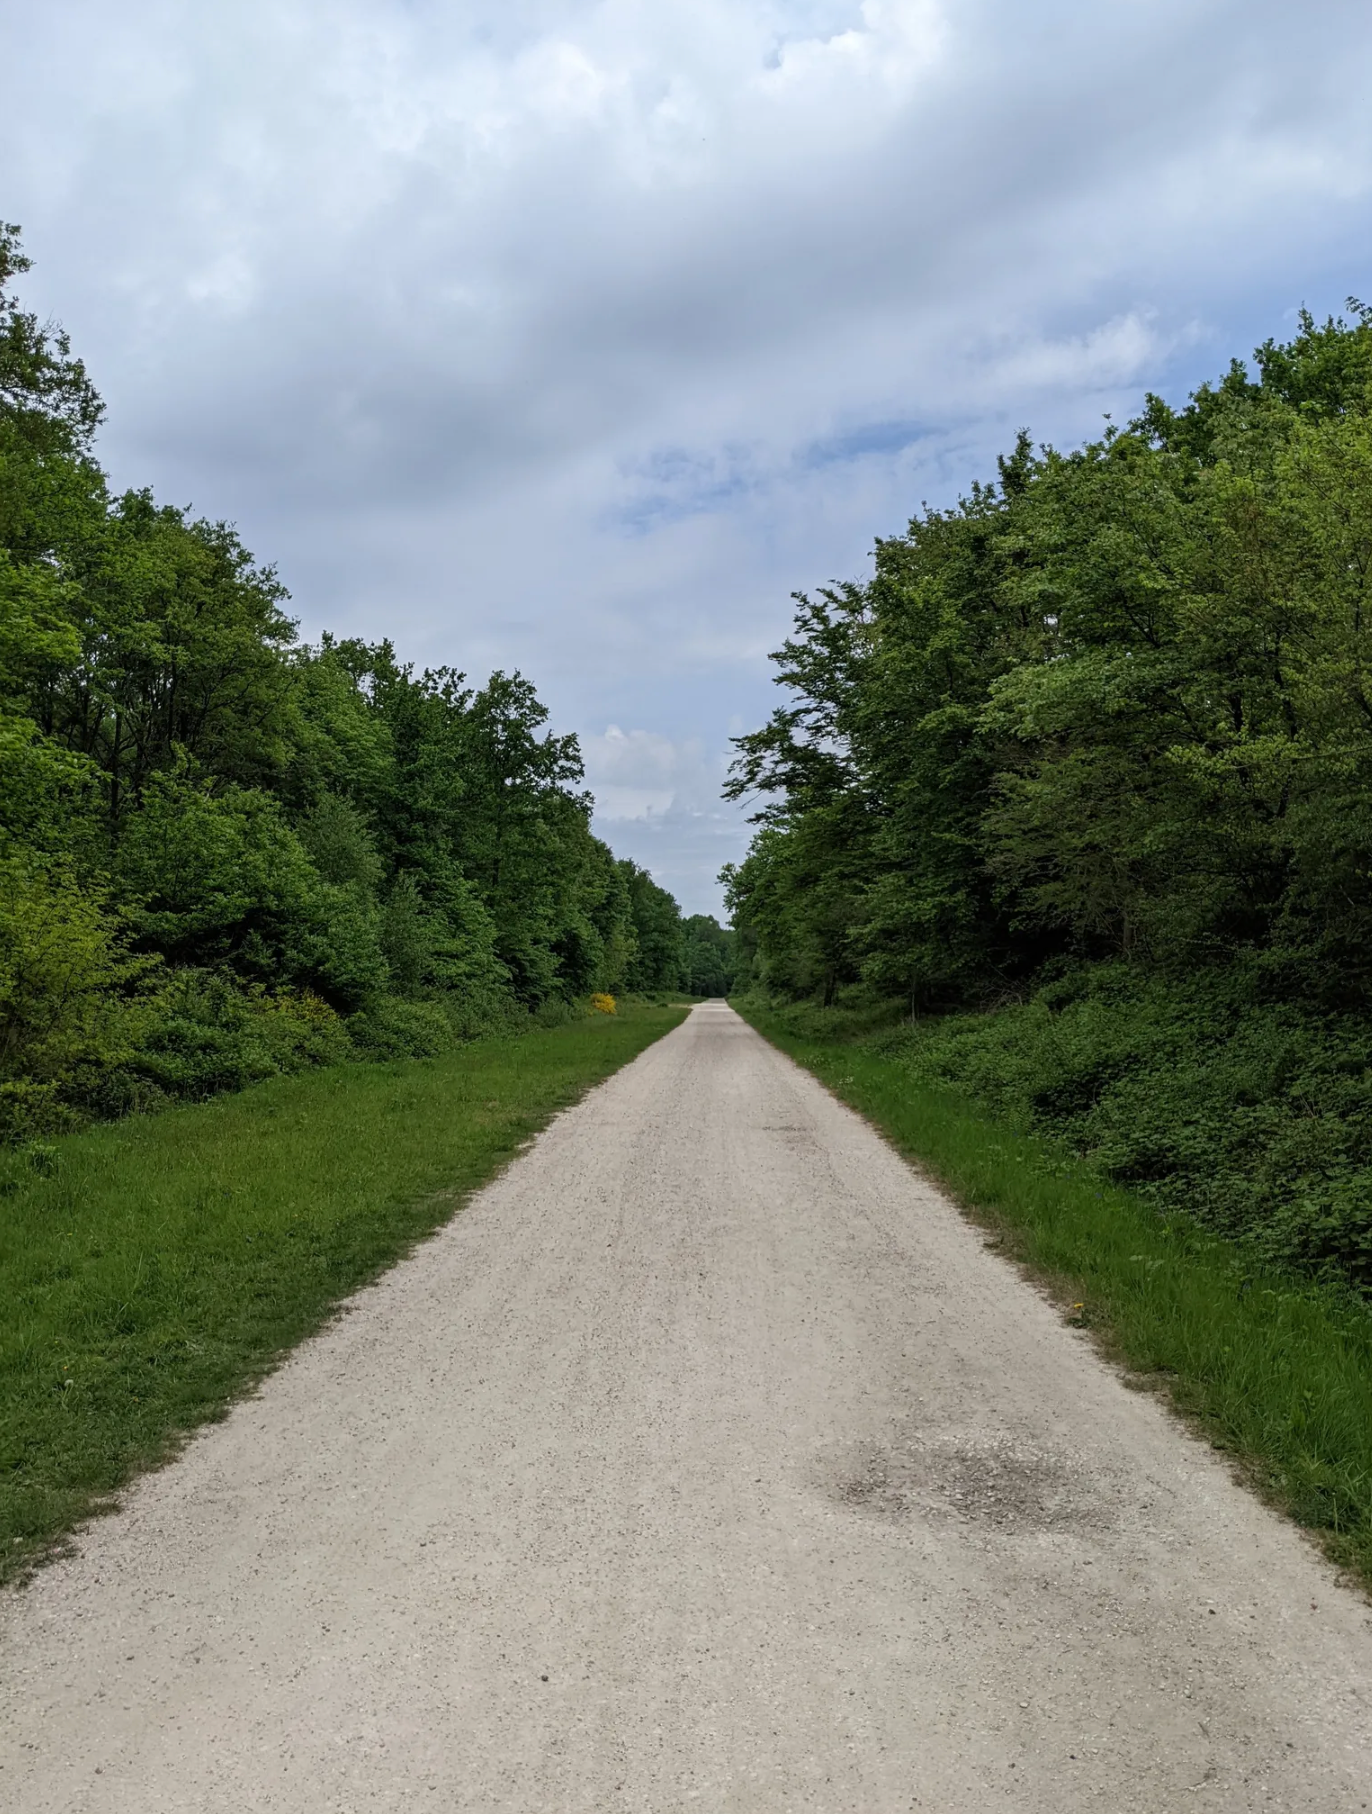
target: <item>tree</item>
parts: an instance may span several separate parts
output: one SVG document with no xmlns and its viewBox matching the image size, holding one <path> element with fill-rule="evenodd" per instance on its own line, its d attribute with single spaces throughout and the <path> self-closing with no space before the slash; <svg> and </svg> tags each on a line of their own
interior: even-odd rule
<svg viewBox="0 0 1372 1814">
<path fill-rule="evenodd" d="M 629 880 L 592 831 L 577 739 L 549 731 L 547 710 L 527 678 L 497 673 L 476 689 L 451 667 L 415 672 L 386 641 L 325 638 L 302 648 L 277 574 L 248 553 L 232 526 L 169 508 L 139 489 L 112 499 L 91 451 L 102 405 L 63 333 L 20 308 L 9 286 L 27 267 L 14 229 L 0 226 L 0 888 L 0 1135 L 220 1088 L 344 1055 L 435 1054 L 463 1034 L 518 1021 L 524 1011 L 624 984 L 640 952 Z M 644 876 L 645 948 L 676 987 L 677 906 Z"/>
<path fill-rule="evenodd" d="M 990 999 L 1055 965 L 1116 956 L 1170 970 L 1246 961 L 1274 987 L 1335 1002 L 1372 992 L 1368 882 L 1372 877 L 1372 698 L 1366 682 L 1372 657 L 1372 312 L 1353 304 L 1353 322 L 1303 320 L 1294 340 L 1258 349 L 1255 379 L 1239 364 L 1177 411 L 1150 397 L 1137 421 L 1065 455 L 1020 437 L 992 486 L 978 486 L 953 510 L 922 512 L 903 536 L 879 543 L 872 581 L 800 600 L 795 633 L 774 658 L 791 701 L 762 730 L 741 739 L 730 791 L 763 797 L 754 848 L 727 880 L 737 925 L 773 988 L 828 999 L 854 981 L 922 1008 Z"/>
<path fill-rule="evenodd" d="M 674 898 L 654 881 L 650 873 L 626 858 L 618 863 L 626 892 L 633 944 L 624 982 L 631 991 L 646 993 L 676 990 L 683 986 L 683 942 L 680 909 Z"/>
<path fill-rule="evenodd" d="M 697 997 L 715 997 L 728 995 L 733 985 L 735 966 L 735 941 L 733 933 L 719 924 L 711 915 L 691 915 L 683 921 L 683 961 L 684 983 L 688 993 Z"/>
</svg>

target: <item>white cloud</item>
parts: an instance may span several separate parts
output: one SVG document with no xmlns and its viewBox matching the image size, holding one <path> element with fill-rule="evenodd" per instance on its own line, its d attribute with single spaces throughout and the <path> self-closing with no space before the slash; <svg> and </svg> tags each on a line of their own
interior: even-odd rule
<svg viewBox="0 0 1372 1814">
<path fill-rule="evenodd" d="M 740 818 L 723 807 L 693 808 L 675 802 L 663 811 L 620 817 L 598 813 L 594 828 L 620 856 L 631 858 L 649 871 L 659 884 L 674 893 L 686 912 L 720 913 L 716 877 L 725 864 L 740 857 Z"/>
<path fill-rule="evenodd" d="M 633 819 L 664 812 L 685 793 L 701 794 L 705 767 L 700 739 L 678 743 L 658 733 L 642 729 L 625 732 L 611 723 L 603 734 L 581 737 L 587 780 L 603 816 L 613 819 Z"/>
<path fill-rule="evenodd" d="M 0 29 L 8 79 L 0 135 L 7 217 L 21 219 L 39 264 L 29 294 L 66 321 L 111 404 L 104 451 L 117 477 L 238 521 L 249 544 L 279 563 L 307 627 L 390 634 L 417 659 L 525 667 L 568 729 L 623 724 L 623 749 L 585 734 L 614 815 L 690 877 L 693 902 L 712 900 L 716 844 L 743 839 L 739 816 L 712 804 L 731 722 L 756 723 L 770 706 L 765 656 L 785 632 L 791 589 L 846 575 L 925 498 L 946 502 L 1028 423 L 1038 439 L 1069 441 L 1132 412 L 1144 387 L 1176 393 L 1281 325 L 1284 310 L 1372 291 L 1372 13 L 1354 0 L 1319 0 L 1299 33 L 1280 0 L 864 0 L 243 0 L 219 9 L 172 0 L 64 0 L 9 14 Z"/>
</svg>

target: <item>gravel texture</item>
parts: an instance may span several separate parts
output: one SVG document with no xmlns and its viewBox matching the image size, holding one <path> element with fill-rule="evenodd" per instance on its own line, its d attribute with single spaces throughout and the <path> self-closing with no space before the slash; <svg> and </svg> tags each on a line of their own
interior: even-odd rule
<svg viewBox="0 0 1372 1814">
<path fill-rule="evenodd" d="M 81 1537 L 76 1552 L 0 1603 L 0 1806 L 27 1814 L 358 1814 L 373 1810 L 618 1814 L 1047 1810 L 1142 1814 L 1261 1809 L 1331 1814 L 1372 1804 L 1372 1613 L 1289 1527 L 1250 1497 L 1148 1397 L 1129 1390 L 948 1204 L 860 1121 L 719 1004 L 709 1004 L 554 1124 L 505 1174 L 240 1405 Z"/>
</svg>

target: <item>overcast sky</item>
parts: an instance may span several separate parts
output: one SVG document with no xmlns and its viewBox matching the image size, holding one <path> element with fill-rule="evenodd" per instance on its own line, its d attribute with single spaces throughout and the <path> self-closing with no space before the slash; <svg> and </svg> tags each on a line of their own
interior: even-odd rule
<svg viewBox="0 0 1372 1814">
<path fill-rule="evenodd" d="M 0 216 L 21 222 L 36 266 L 24 293 L 66 323 L 110 406 L 101 452 L 115 479 L 237 523 L 250 548 L 279 566 L 304 630 L 390 636 L 415 662 L 524 669 L 563 728 L 580 733 L 602 833 L 699 911 L 717 907 L 716 870 L 746 844 L 743 817 L 717 800 L 730 736 L 761 721 L 773 704 L 766 654 L 786 632 L 792 590 L 864 573 L 875 536 L 898 531 L 921 501 L 951 502 L 1023 425 L 1062 444 L 1132 412 L 1147 387 L 1176 398 L 1310 306 L 1323 314 L 1372 286 L 1372 8 L 1362 0 L 371 0 L 0 0 Z"/>
</svg>

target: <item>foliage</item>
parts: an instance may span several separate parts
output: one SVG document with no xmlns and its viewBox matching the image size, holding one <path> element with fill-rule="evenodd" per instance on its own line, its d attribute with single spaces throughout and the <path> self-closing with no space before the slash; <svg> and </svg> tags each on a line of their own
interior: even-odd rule
<svg viewBox="0 0 1372 1814">
<path fill-rule="evenodd" d="M 89 458 L 91 442 L 103 414 L 102 405 L 80 361 L 72 357 L 67 336 L 21 308 L 10 286 L 14 277 L 31 268 L 21 249 L 17 225 L 0 222 L 0 549 L 12 550 L 17 561 L 29 562 L 47 552 L 53 532 L 63 530 L 103 495 L 103 481 Z"/>
<path fill-rule="evenodd" d="M 82 887 L 66 867 L 41 863 L 28 854 L 14 850 L 0 858 L 0 1138 L 63 1126 L 72 1119 L 63 1086 L 125 1059 L 131 1029 L 126 994 L 145 978 L 149 966 L 129 956 L 100 894 Z"/>
<path fill-rule="evenodd" d="M 1245 1245 L 1258 1259 L 1344 1278 L 1372 1291 L 1372 1031 L 1363 1017 L 1332 1016 L 1291 1001 L 1254 1004 L 1235 976 L 1223 970 L 1194 977 L 1185 988 L 1119 963 L 1083 970 L 1000 1012 L 918 1021 L 879 1042 L 916 1080 L 957 1089 L 1013 1122 L 1057 1137 L 1102 1175 L 1171 1213 L 1184 1213 Z"/>
<path fill-rule="evenodd" d="M 453 1027 L 437 1002 L 380 997 L 366 1013 L 358 1014 L 348 1025 L 359 1054 L 374 1059 L 396 1059 L 410 1057 L 436 1057 L 451 1049 L 455 1042 Z"/>
<path fill-rule="evenodd" d="M 676 990 L 682 986 L 683 951 L 681 914 L 676 900 L 643 869 L 625 859 L 618 865 L 633 925 L 634 945 L 626 969 L 626 986 L 641 994 Z"/>
<path fill-rule="evenodd" d="M 91 450 L 103 407 L 63 334 L 20 308 L 10 285 L 27 268 L 14 227 L 0 226 L 0 1102 L 0 1139 L 220 1090 L 346 1056 L 434 1055 L 487 1030 L 558 1024 L 590 992 L 681 986 L 680 913 L 671 896 L 593 837 L 577 739 L 548 730 L 546 708 L 524 676 L 496 673 L 480 688 L 449 667 L 416 673 L 388 643 L 324 637 L 316 648 L 299 644 L 280 580 L 246 550 L 233 528 L 159 503 L 148 490 L 111 496 Z"/>
<path fill-rule="evenodd" d="M 960 1052 L 978 1091 L 998 1065 L 1055 1068 L 1043 1039 L 1081 1038 L 1109 1070 L 1072 1138 L 1116 1175 L 1192 1202 L 1217 1226 L 1248 1229 L 1266 1252 L 1365 1271 L 1369 1188 L 1349 1079 L 1364 1061 L 1360 1022 L 1372 998 L 1372 314 L 1351 303 L 1352 321 L 1303 319 L 1289 344 L 1270 343 L 1177 411 L 1150 396 L 1136 421 L 1066 455 L 1021 436 L 997 475 L 950 510 L 924 510 L 902 536 L 878 543 L 874 578 L 799 601 L 795 632 L 775 658 L 790 702 L 740 744 L 730 791 L 762 796 L 758 831 L 745 862 L 725 874 L 745 974 L 780 998 L 834 1002 L 855 988 L 917 1014 L 994 1007 L 1049 984 L 1076 997 L 1070 1012 L 1035 1003 L 974 1034 L 968 1025 L 930 1037 L 948 1066 Z"/>
<path fill-rule="evenodd" d="M 720 926 L 711 915 L 691 915 L 682 923 L 683 941 L 682 968 L 683 984 L 688 994 L 698 997 L 722 997 L 728 994 L 733 984 L 735 939 L 731 930 Z"/>
</svg>

